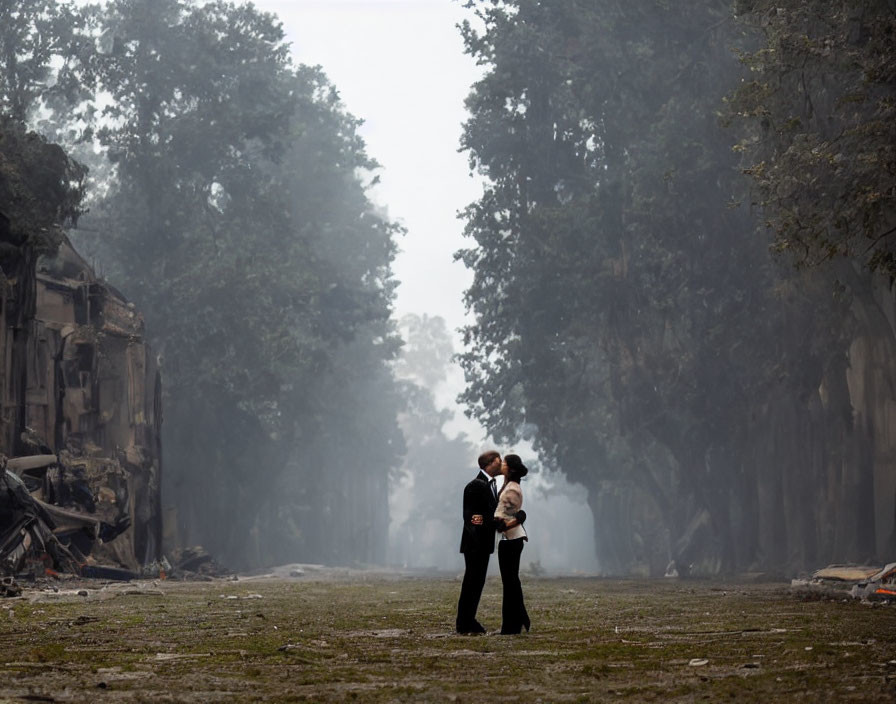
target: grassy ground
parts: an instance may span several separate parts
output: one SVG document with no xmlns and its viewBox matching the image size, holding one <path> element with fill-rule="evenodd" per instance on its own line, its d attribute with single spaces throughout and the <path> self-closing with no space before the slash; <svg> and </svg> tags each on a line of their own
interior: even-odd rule
<svg viewBox="0 0 896 704">
<path fill-rule="evenodd" d="M 459 582 L 454 579 L 356 576 L 333 580 L 269 579 L 188 583 L 168 582 L 88 586 L 87 593 L 31 593 L 28 598 L 0 600 L 0 701 L 317 701 L 591 702 L 596 701 L 895 701 L 896 693 L 896 607 L 796 598 L 786 585 L 587 579 L 523 579 L 533 632 L 519 636 L 457 636 L 452 629 Z M 490 577 L 480 608 L 480 619 L 489 628 L 499 628 L 500 581 Z"/>
</svg>

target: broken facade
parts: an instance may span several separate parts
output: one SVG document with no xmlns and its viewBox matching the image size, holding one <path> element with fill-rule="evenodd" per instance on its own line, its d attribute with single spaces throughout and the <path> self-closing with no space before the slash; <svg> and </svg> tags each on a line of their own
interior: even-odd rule
<svg viewBox="0 0 896 704">
<path fill-rule="evenodd" d="M 160 464 L 161 388 L 159 370 L 145 342 L 142 318 L 120 293 L 99 279 L 65 238 L 55 256 L 38 259 L 31 283 L 4 277 L 0 318 L 0 360 L 3 371 L 0 392 L 0 451 L 10 456 L 56 454 L 57 462 L 20 473 L 34 498 L 96 518 L 104 526 L 132 526 L 107 542 L 99 538 L 89 549 L 96 561 L 135 570 L 158 559 L 161 545 Z"/>
</svg>

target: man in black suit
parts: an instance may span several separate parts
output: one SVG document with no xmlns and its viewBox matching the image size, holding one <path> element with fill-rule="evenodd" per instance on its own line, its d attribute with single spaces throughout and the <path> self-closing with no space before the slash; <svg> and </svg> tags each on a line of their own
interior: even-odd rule
<svg viewBox="0 0 896 704">
<path fill-rule="evenodd" d="M 478 457 L 479 474 L 465 486 L 463 497 L 463 529 L 460 552 L 464 554 L 465 570 L 457 611 L 456 631 L 464 634 L 485 633 L 486 629 L 476 620 L 476 613 L 486 578 L 489 559 L 495 548 L 496 526 L 494 516 L 498 501 L 495 477 L 501 472 L 501 457 L 497 451 L 489 450 Z"/>
</svg>

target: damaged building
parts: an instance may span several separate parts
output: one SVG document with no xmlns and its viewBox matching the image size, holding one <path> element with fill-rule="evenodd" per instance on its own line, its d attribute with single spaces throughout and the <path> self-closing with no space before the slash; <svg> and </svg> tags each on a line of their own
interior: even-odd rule
<svg viewBox="0 0 896 704">
<path fill-rule="evenodd" d="M 35 258 L 31 267 L 4 257 L 0 285 L 0 358 L 3 372 L 0 379 L 0 451 L 9 458 L 3 478 L 9 505 L 0 506 L 0 571 L 18 571 L 37 560 L 54 563 L 57 570 L 70 571 L 74 564 L 85 575 L 100 564 L 133 573 L 159 559 L 161 546 L 160 465 L 161 385 L 159 369 L 145 341 L 142 317 L 118 291 L 100 280 L 64 236 L 55 254 Z"/>
</svg>

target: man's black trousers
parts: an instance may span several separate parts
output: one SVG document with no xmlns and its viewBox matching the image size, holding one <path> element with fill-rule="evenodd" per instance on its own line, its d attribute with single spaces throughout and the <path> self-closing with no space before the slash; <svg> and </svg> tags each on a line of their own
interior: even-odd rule
<svg viewBox="0 0 896 704">
<path fill-rule="evenodd" d="M 490 554 L 484 551 L 472 551 L 463 553 L 465 562 L 465 571 L 457 610 L 456 629 L 460 632 L 470 632 L 479 630 L 480 626 L 476 618 L 476 614 L 486 578 Z"/>
</svg>

